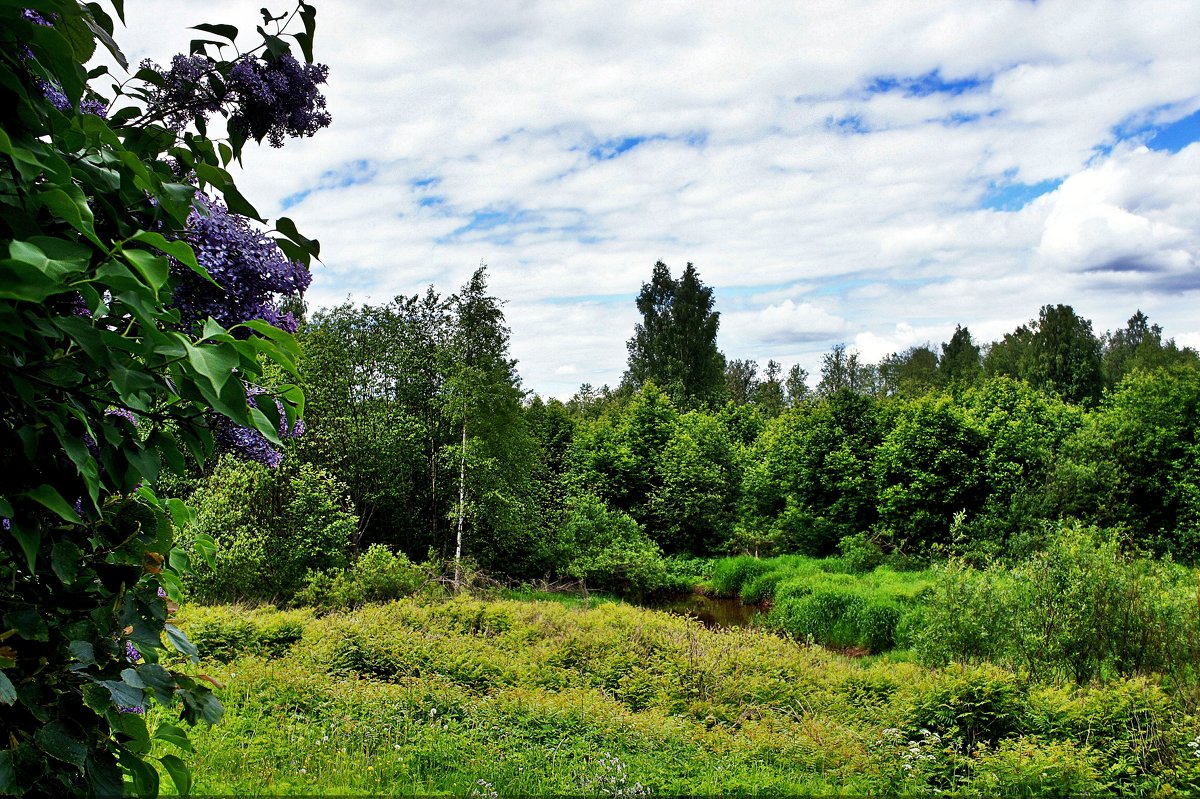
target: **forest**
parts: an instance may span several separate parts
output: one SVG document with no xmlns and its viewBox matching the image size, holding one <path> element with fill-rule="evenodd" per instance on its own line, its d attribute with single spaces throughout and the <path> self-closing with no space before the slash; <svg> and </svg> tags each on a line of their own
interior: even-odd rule
<svg viewBox="0 0 1200 799">
<path fill-rule="evenodd" d="M 1200 790 L 1200 358 L 1135 309 L 1124 328 L 1099 333 L 1069 305 L 1048 305 L 996 342 L 976 341 L 968 329 L 868 364 L 844 344 L 832 347 L 817 374 L 721 353 L 715 291 L 689 263 L 678 276 L 658 261 L 634 301 L 642 320 L 629 332 L 627 369 L 618 386 L 583 386 L 566 402 L 527 392 L 509 350 L 510 323 L 481 266 L 463 286 L 375 303 L 309 308 L 302 299 L 322 249 L 285 216 L 267 223 L 230 176 L 249 144 L 312 137 L 332 122 L 321 91 L 328 71 L 312 57 L 317 10 L 303 1 L 282 16 L 262 9 L 261 44 L 235 54 L 236 27 L 211 23 L 168 67 L 146 61 L 110 88 L 97 50 L 129 69 L 106 10 L 65 0 L 0 4 L 0 242 L 0 445 L 7 461 L 0 503 L 0 795 L 801 795 L 805 794 L 1164 795 Z"/>
<path fill-rule="evenodd" d="M 376 544 L 418 560 L 465 558 L 497 580 L 581 581 L 586 587 L 624 593 L 653 592 L 671 584 L 670 564 L 692 557 L 801 555 L 920 565 L 953 556 L 975 565 L 1015 561 L 1040 550 L 1057 524 L 1067 519 L 1110 531 L 1126 551 L 1193 565 L 1198 555 L 1196 430 L 1200 401 L 1200 360 L 1136 311 L 1125 328 L 1099 335 L 1067 305 L 1046 306 L 1026 325 L 982 347 L 961 325 L 948 343 L 917 347 L 868 365 L 840 344 L 825 355 L 813 388 L 802 369 L 769 362 L 761 377 L 754 361 L 728 360 L 718 351 L 715 297 L 690 264 L 677 281 L 660 262 L 636 301 L 644 319 L 630 337 L 628 371 L 618 388 L 584 386 L 566 403 L 524 393 L 508 348 L 502 300 L 489 296 L 482 268 L 457 294 L 401 297 L 384 306 L 344 306 L 314 311 L 297 332 L 306 405 L 304 434 L 255 462 L 228 456 L 174 490 L 191 498 L 200 518 L 193 530 L 218 540 L 229 565 L 212 574 L 204 590 L 211 599 L 288 599 L 307 571 L 343 563 Z M 315 494 L 329 502 L 328 524 L 296 524 Z"/>
</svg>

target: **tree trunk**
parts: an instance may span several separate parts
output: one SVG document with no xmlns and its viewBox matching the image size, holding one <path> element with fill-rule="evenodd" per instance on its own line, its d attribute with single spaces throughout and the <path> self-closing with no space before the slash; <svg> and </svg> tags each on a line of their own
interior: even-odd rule
<svg viewBox="0 0 1200 799">
<path fill-rule="evenodd" d="M 465 409 L 462 430 L 462 443 L 460 465 L 460 481 L 455 560 L 454 587 L 457 592 L 461 588 L 461 563 L 465 508 L 465 468 L 467 444 L 467 424 Z"/>
</svg>

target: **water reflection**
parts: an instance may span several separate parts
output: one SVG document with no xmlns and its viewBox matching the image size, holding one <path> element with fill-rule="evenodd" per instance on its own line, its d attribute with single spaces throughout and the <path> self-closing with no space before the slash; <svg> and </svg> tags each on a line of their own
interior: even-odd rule
<svg viewBox="0 0 1200 799">
<path fill-rule="evenodd" d="M 760 612 L 759 607 L 745 605 L 736 599 L 717 598 L 699 594 L 688 594 L 664 598 L 645 603 L 645 607 L 698 619 L 706 628 L 738 628 L 751 626 L 753 618 Z"/>
</svg>

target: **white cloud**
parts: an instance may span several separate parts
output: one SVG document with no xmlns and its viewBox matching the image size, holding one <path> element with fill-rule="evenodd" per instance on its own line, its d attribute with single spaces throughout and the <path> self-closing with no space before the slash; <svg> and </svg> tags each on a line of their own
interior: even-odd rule
<svg viewBox="0 0 1200 799">
<path fill-rule="evenodd" d="M 1173 121 L 1200 107 L 1200 57 L 1191 34 L 1200 26 L 1200 5 L 1186 0 L 1057 0 L 969 3 L 953 0 L 829 0 L 807 3 L 568 2 L 408 3 L 318 1 L 317 57 L 331 66 L 327 95 L 335 124 L 314 139 L 248 152 L 240 185 L 269 215 L 283 214 L 283 198 L 312 191 L 285 213 L 324 245 L 309 301 L 318 305 L 346 298 L 384 300 L 435 283 L 447 293 L 462 284 L 482 258 L 489 264 L 493 292 L 511 301 L 506 310 L 526 387 L 565 397 L 581 382 L 617 382 L 636 315 L 632 300 L 658 258 L 678 270 L 693 260 L 724 311 L 720 344 L 733 357 L 796 361 L 815 373 L 822 352 L 838 341 L 852 342 L 868 357 L 947 339 L 960 322 L 984 342 L 1033 317 L 1042 303 L 1071 303 L 1101 330 L 1118 327 L 1138 306 L 1182 342 L 1200 338 L 1194 307 L 1200 234 L 1200 144 L 1171 155 L 1116 141 L 1116 126 Z M 132 57 L 164 61 L 187 46 L 189 23 L 229 21 L 252 32 L 257 8 L 237 1 L 129 3 L 130 29 L 118 37 Z M 1060 187 L 1013 213 L 979 208 L 989 185 L 1063 179 Z M 321 188 L 324 174 L 366 159 L 373 179 L 347 187 Z M 959 93 L 907 91 L 903 81 L 935 75 L 942 81 L 979 80 Z M 589 149 L 633 137 L 646 139 L 606 161 L 589 157 Z M 482 230 L 475 213 L 513 213 Z M 877 77 L 898 81 L 890 92 L 866 91 Z"/>
</svg>

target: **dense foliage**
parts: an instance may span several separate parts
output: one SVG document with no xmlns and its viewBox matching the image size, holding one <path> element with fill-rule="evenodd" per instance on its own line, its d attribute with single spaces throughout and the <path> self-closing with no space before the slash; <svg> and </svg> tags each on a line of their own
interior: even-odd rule
<svg viewBox="0 0 1200 799">
<path fill-rule="evenodd" d="M 937 669 L 899 660 L 856 660 L 759 630 L 707 630 L 691 620 L 617 604 L 570 606 L 546 601 L 483 601 L 461 597 L 448 601 L 408 600 L 317 618 L 309 611 L 186 608 L 185 628 L 211 652 L 231 661 L 213 672 L 228 683 L 226 725 L 200 734 L 196 762 L 197 788 L 211 793 L 535 795 L 927 795 L 940 791 L 981 796 L 1164 795 L 1194 791 L 1200 772 L 1195 746 L 1200 721 L 1186 703 L 1153 679 L 1114 677 L 1104 685 L 1045 684 L 992 664 L 957 664 Z"/>
<path fill-rule="evenodd" d="M 192 520 L 185 504 L 155 492 L 161 471 L 207 461 L 218 442 L 266 454 L 294 432 L 302 397 L 295 385 L 295 342 L 274 323 L 288 325 L 284 305 L 296 301 L 308 282 L 306 262 L 317 249 L 284 218 L 275 224 L 283 239 L 265 236 L 245 220 L 259 218 L 225 171 L 247 140 L 309 134 L 328 122 L 316 84 L 324 69 L 296 62 L 282 36 L 292 37 L 310 63 L 315 10 L 302 2 L 292 15 L 264 16 L 263 43 L 229 62 L 215 40 L 193 42 L 187 74 L 166 75 L 149 64 L 106 94 L 105 68 L 85 69 L 99 45 L 124 66 L 111 17 L 98 5 L 61 0 L 0 3 L 0 439 L 6 467 L 0 500 L 0 790 L 34 795 L 157 793 L 161 767 L 183 794 L 189 790 L 189 773 L 178 754 L 190 748 L 183 729 L 145 714 L 151 701 L 175 706 L 183 722 L 217 721 L 223 710 L 207 684 L 183 663 L 162 661 L 167 642 L 187 656 L 196 651 L 172 621 L 189 557 L 173 546 L 173 535 Z M 238 74 L 285 70 L 294 78 L 271 94 L 238 84 Z M 225 142 L 206 137 L 206 119 L 216 112 L 228 117 L 230 136 Z M 238 32 L 228 25 L 200 26 L 218 39 L 232 40 Z M 211 550 L 211 540 L 197 535 L 195 552 Z M 170 742 L 175 749 L 154 752 L 152 741 Z"/>
</svg>

